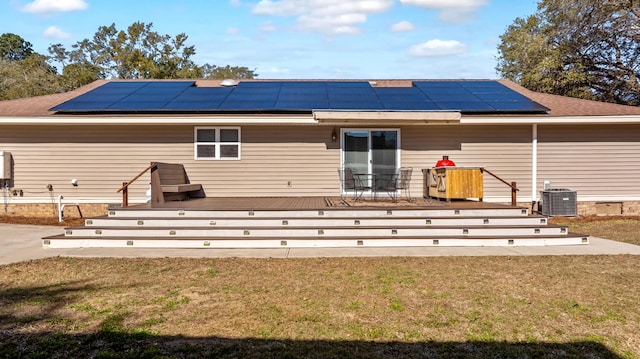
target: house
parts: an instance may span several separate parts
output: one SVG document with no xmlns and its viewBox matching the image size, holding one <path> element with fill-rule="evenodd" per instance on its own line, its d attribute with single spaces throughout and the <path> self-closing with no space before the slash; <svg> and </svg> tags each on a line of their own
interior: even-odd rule
<svg viewBox="0 0 640 359">
<path fill-rule="evenodd" d="M 3 203 L 5 212 L 30 215 L 55 215 L 58 195 L 66 202 L 78 203 L 86 215 L 104 214 L 108 204 L 122 201 L 118 189 L 154 162 L 183 163 L 192 183 L 202 184 L 207 197 L 339 196 L 341 190 L 337 169 L 348 166 L 370 172 L 380 168 L 412 167 L 411 192 L 421 197 L 425 180 L 420 170 L 430 168 L 446 154 L 460 167 L 481 167 L 518 186 L 518 202 L 527 206 L 536 204 L 545 185 L 576 191 L 580 214 L 640 214 L 640 108 L 531 92 L 510 81 L 468 80 L 280 81 L 254 80 L 242 82 L 205 80 L 183 81 L 98 81 L 67 93 L 0 102 L 0 151 L 11 158 L 11 178 L 4 179 Z M 484 175 L 484 202 L 510 202 L 511 190 L 495 178 Z M 143 177 L 129 187 L 129 203 L 145 203 L 149 187 L 148 177 Z"/>
</svg>

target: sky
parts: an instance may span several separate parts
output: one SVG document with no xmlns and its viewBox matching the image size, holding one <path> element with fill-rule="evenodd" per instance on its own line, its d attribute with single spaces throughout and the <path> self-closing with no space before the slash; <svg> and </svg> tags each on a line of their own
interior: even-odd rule
<svg viewBox="0 0 640 359">
<path fill-rule="evenodd" d="M 182 32 L 188 36 L 187 44 L 195 46 L 196 54 L 192 59 L 198 64 L 244 66 L 255 71 L 261 79 L 498 79 L 495 69 L 500 37 L 517 17 L 527 17 L 536 11 L 537 1 L 533 0 L 127 0 L 7 0 L 0 3 L 0 33 L 13 33 L 32 43 L 35 51 L 47 55 L 49 45 L 60 43 L 68 49 L 80 40 L 92 38 L 100 26 L 115 24 L 118 30 L 124 30 L 134 22 L 153 23 L 152 31 L 174 37 Z"/>
</svg>

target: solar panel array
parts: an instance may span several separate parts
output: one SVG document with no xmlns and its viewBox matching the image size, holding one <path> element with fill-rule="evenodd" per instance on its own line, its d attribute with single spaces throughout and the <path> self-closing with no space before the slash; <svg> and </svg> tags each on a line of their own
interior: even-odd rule
<svg viewBox="0 0 640 359">
<path fill-rule="evenodd" d="M 465 113 L 545 113 L 547 108 L 496 81 L 415 81 L 413 87 L 376 87 L 365 81 L 246 81 L 232 87 L 197 87 L 195 81 L 119 81 L 111 82 L 54 107 L 50 110 L 68 113 L 120 113 L 143 112 L 147 113 L 232 112 L 310 112 L 314 110 L 345 110 L 364 111 L 368 110 L 391 111 L 459 111 Z"/>
</svg>

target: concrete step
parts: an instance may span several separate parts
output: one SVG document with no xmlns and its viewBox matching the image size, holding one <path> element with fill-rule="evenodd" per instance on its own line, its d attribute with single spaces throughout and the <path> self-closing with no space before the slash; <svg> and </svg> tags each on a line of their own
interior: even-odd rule
<svg viewBox="0 0 640 359">
<path fill-rule="evenodd" d="M 63 235 L 50 236 L 43 239 L 43 248 L 86 248 L 90 247 L 105 248 L 201 248 L 205 249 L 226 248 L 280 248 L 287 247 L 291 248 L 336 247 L 414 247 L 463 246 L 467 247 L 494 246 L 542 246 L 565 245 L 584 245 L 589 243 L 589 237 L 583 235 L 570 233 L 563 236 L 551 236 L 547 235 L 534 237 L 509 235 L 499 236 L 433 236 L 405 237 L 393 236 L 371 237 L 363 236 L 355 238 L 351 237 L 335 237 L 331 238 L 321 237 L 289 238 L 257 237 L 253 238 L 239 237 L 220 238 L 216 237 L 205 238 L 201 237 L 192 237 L 176 238 L 171 236 L 155 237 L 141 237 L 137 236 L 127 237 L 67 237 Z"/>
<path fill-rule="evenodd" d="M 500 236 L 505 235 L 522 236 L 567 235 L 568 228 L 554 225 L 534 226 L 441 226 L 424 225 L 420 226 L 399 226 L 390 228 L 386 226 L 315 227 L 294 227 L 290 226 L 272 227 L 252 227 L 248 226 L 238 227 L 178 227 L 174 228 L 160 227 L 73 227 L 65 228 L 65 236 L 70 237 L 78 236 L 83 237 L 129 237 L 133 236 L 148 237 L 161 237 L 165 236 L 174 237 L 269 237 L 285 238 L 292 237 L 313 237 L 317 236 L 330 237 L 363 237 L 406 236 L 460 236 L 464 235 L 473 236 Z"/>
<path fill-rule="evenodd" d="M 84 225 L 91 228 L 98 227 L 242 227 L 246 228 L 259 227 L 327 227 L 372 226 L 422 226 L 426 225 L 435 226 L 493 226 L 518 225 L 541 226 L 547 225 L 547 219 L 543 217 L 528 216 L 502 217 L 438 217 L 431 218 L 415 217 L 391 217 L 375 218 L 363 216 L 364 217 L 324 217 L 304 218 L 300 217 L 282 218 L 277 217 L 269 218 L 233 218 L 229 217 L 211 218 L 123 218 L 102 217 L 87 219 Z"/>
</svg>

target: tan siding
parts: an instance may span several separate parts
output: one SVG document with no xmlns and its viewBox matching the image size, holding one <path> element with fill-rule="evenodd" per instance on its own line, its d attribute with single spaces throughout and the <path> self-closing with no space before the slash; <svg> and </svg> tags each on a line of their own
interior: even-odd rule
<svg viewBox="0 0 640 359">
<path fill-rule="evenodd" d="M 190 172 L 191 178 L 205 184 L 208 196 L 223 196 L 231 194 L 242 196 L 271 195 L 275 196 L 288 195 L 339 195 L 339 185 L 337 171 L 340 160 L 339 144 L 330 141 L 331 128 L 316 126 L 287 127 L 271 126 L 242 126 L 242 161 L 197 161 Z"/>
<path fill-rule="evenodd" d="M 545 180 L 550 180 L 552 188 L 566 188 L 578 191 L 578 196 L 602 196 L 605 200 L 607 196 L 640 196 L 640 133 L 638 126 L 626 125 L 609 125 L 605 126 L 540 126 L 538 130 L 539 138 L 538 174 L 540 189 Z"/>
<path fill-rule="evenodd" d="M 469 167 L 484 167 L 509 182 L 516 181 L 520 189 L 519 196 L 530 196 L 531 170 L 531 126 L 455 126 L 425 126 L 404 128 L 402 134 L 402 166 L 414 167 L 414 173 L 412 181 L 412 192 L 422 195 L 422 187 L 423 181 L 421 169 L 431 167 L 444 155 L 448 155 L 458 166 Z M 510 198 L 510 191 L 508 187 L 485 173 L 484 177 L 485 183 L 484 191 L 486 197 L 503 197 Z"/>
<path fill-rule="evenodd" d="M 153 161 L 183 163 L 193 183 L 202 183 L 208 196 L 310 196 L 339 194 L 337 169 L 340 165 L 339 143 L 330 140 L 332 126 L 242 126 L 242 159 L 238 161 L 196 161 L 193 157 L 193 126 L 80 126 L 3 126 L 0 132 L 0 150 L 12 152 L 15 163 L 15 188 L 24 190 L 26 198 L 50 199 L 45 185 L 52 183 L 55 195 L 61 194 L 70 200 L 84 200 L 94 198 L 118 202 L 121 196 L 114 191 Z M 550 180 L 553 187 L 577 189 L 580 195 L 639 195 L 638 179 L 640 175 L 640 135 L 637 126 L 545 126 L 539 125 L 538 190 L 544 180 Z M 531 126 L 478 126 L 462 125 L 440 126 L 401 126 L 401 165 L 414 168 L 411 192 L 415 196 L 422 196 L 422 169 L 431 167 L 444 155 L 449 155 L 460 167 L 485 167 L 509 182 L 516 181 L 521 190 L 519 198 L 528 198 L 531 192 Z M 485 197 L 509 198 L 510 194 L 506 186 L 485 174 Z M 146 174 L 131 189 L 132 200 L 144 200 L 149 178 Z M 70 186 L 71 178 L 78 178 L 79 187 Z"/>
<path fill-rule="evenodd" d="M 50 197 L 45 185 L 52 184 L 54 188 L 54 195 L 62 194 L 69 200 L 76 198 L 107 198 L 114 202 L 120 201 L 120 194 L 115 193 L 124 181 L 128 181 L 154 161 L 183 163 L 193 183 L 202 183 L 208 196 L 305 195 L 337 195 L 339 191 L 337 172 L 340 156 L 338 144 L 330 142 L 331 128 L 317 126 L 296 128 L 265 126 L 243 126 L 242 131 L 242 161 L 194 161 L 193 126 L 138 126 L 122 127 L 110 126 L 24 127 L 4 127 L 0 139 L 0 149 L 13 153 L 15 164 L 15 188 L 24 190 L 26 197 Z M 150 179 L 146 174 L 131 187 L 130 194 L 133 200 L 143 200 Z M 70 183 L 71 178 L 78 178 L 79 186 L 74 188 Z M 294 137 L 295 142 L 287 142 Z"/>
</svg>

